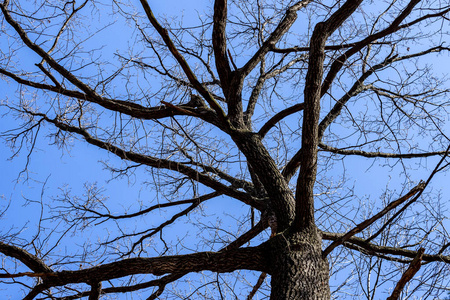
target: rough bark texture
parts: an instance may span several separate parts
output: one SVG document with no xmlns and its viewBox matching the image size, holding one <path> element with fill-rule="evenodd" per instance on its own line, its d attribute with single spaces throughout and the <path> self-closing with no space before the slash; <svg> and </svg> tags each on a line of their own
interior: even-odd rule
<svg viewBox="0 0 450 300">
<path fill-rule="evenodd" d="M 270 265 L 271 283 L 271 299 L 329 299 L 330 295 L 328 279 L 329 267 L 326 258 L 322 258 L 322 241 L 315 224 L 313 222 L 313 218 L 308 218 L 309 222 L 299 230 L 294 226 L 295 208 L 294 195 L 288 186 L 287 182 L 277 168 L 273 160 L 267 152 L 262 143 L 259 136 L 251 133 L 239 132 L 234 139 L 244 154 L 261 181 L 270 199 L 268 210 L 275 213 L 277 235 L 268 241 L 269 251 L 266 260 Z"/>
<path fill-rule="evenodd" d="M 321 244 L 321 239 L 315 230 L 309 230 L 306 232 L 302 232 L 294 234 L 288 239 L 282 234 L 277 235 L 271 244 L 271 254 L 274 260 L 271 262 L 273 267 L 271 286 L 271 299 L 279 300 L 296 299 L 330 299 L 329 280 L 329 269 L 327 259 L 322 257 Z"/>
<path fill-rule="evenodd" d="M 236 143 L 244 154 L 264 187 L 270 200 L 268 204 L 268 209 L 276 215 L 278 231 L 282 231 L 287 229 L 294 219 L 294 198 L 291 190 L 290 190 L 287 182 L 281 174 L 278 169 L 275 162 L 264 146 L 258 134 L 244 131 L 234 133 L 233 138 Z"/>
</svg>

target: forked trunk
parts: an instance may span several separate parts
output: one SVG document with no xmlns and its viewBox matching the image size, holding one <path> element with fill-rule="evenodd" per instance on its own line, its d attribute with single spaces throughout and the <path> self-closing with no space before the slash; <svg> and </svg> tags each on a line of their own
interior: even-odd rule
<svg viewBox="0 0 450 300">
<path fill-rule="evenodd" d="M 303 233 L 298 233 L 286 239 L 281 233 L 273 239 L 272 249 L 273 267 L 271 285 L 271 300 L 330 300 L 329 279 L 329 270 L 328 261 L 322 258 L 321 243 L 321 239 L 317 234 Z M 311 231 L 317 232 L 315 229 Z"/>
</svg>

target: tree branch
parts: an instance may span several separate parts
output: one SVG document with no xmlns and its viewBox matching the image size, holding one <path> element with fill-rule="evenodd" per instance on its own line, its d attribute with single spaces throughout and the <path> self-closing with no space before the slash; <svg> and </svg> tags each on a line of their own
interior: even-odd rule
<svg viewBox="0 0 450 300">
<path fill-rule="evenodd" d="M 20 84 L 38 89 L 51 91 L 62 95 L 97 104 L 106 109 L 117 112 L 137 118 L 148 120 L 152 119 L 152 120 L 170 117 L 177 115 L 194 115 L 199 116 L 206 121 L 217 126 L 220 126 L 215 121 L 215 116 L 209 114 L 213 111 L 196 105 L 192 102 L 186 104 L 165 106 L 147 107 L 128 101 L 111 99 L 99 96 L 97 97 L 92 97 L 85 93 L 64 88 L 64 87 L 56 85 L 56 86 L 40 83 L 24 79 L 4 69 L 0 68 L 0 74 L 7 76 Z"/>
<path fill-rule="evenodd" d="M 227 0 L 216 0 L 214 3 L 213 30 L 212 35 L 212 42 L 214 51 L 216 68 L 221 82 L 224 93 L 227 97 L 229 92 L 232 74 L 227 55 L 226 31 L 227 11 Z"/>
<path fill-rule="evenodd" d="M 147 1 L 148 0 L 140 0 L 141 4 L 143 7 L 150 22 L 162 38 L 164 41 L 167 47 L 182 68 L 184 72 L 193 86 L 203 97 L 211 107 L 217 114 L 219 118 L 223 125 L 229 124 L 228 123 L 225 112 L 224 112 L 219 104 L 209 92 L 198 80 L 188 64 L 184 58 L 179 52 L 176 48 L 169 36 L 167 29 L 163 28 L 156 19 Z"/>
<path fill-rule="evenodd" d="M 27 34 L 23 29 L 11 16 L 7 9 L 7 5 L 6 3 L 0 4 L 0 8 L 4 16 L 6 21 L 11 25 L 18 34 L 22 41 L 26 46 L 37 54 L 62 76 L 85 93 L 85 94 L 94 99 L 101 102 L 102 97 L 98 94 L 91 88 L 80 80 L 68 70 L 62 66 L 57 62 L 45 51 L 39 46 L 31 41 Z"/>
<path fill-rule="evenodd" d="M 412 189 L 405 195 L 398 199 L 390 203 L 382 210 L 376 214 L 372 217 L 362 222 L 356 226 L 346 234 L 337 239 L 326 248 L 323 252 L 323 257 L 325 257 L 333 250 L 338 246 L 343 244 L 345 242 L 351 237 L 360 232 L 388 213 L 388 212 L 397 207 L 412 197 L 416 194 L 418 195 L 415 198 L 415 199 L 419 197 L 426 186 L 425 182 L 421 181 L 419 184 Z"/>
<path fill-rule="evenodd" d="M 419 0 L 412 0 L 395 20 L 385 29 L 379 32 L 369 36 L 363 40 L 357 43 L 356 45 L 334 60 L 327 75 L 323 82 L 321 89 L 321 98 L 327 92 L 337 74 L 341 69 L 347 59 L 362 49 L 376 40 L 386 36 L 395 32 L 401 29 L 400 24 L 412 11 L 415 6 L 421 1 Z"/>
<path fill-rule="evenodd" d="M 271 52 L 280 53 L 286 54 L 296 52 L 306 52 L 310 50 L 309 46 L 307 47 L 293 46 L 295 47 L 279 49 L 281 48 L 274 48 L 270 50 Z M 349 48 L 356 46 L 360 42 L 353 42 L 355 43 L 350 43 L 338 45 L 331 45 L 325 46 L 324 51 L 330 50 L 339 50 Z M 390 42 L 374 42 L 369 45 L 377 45 L 390 44 Z"/>
<path fill-rule="evenodd" d="M 335 12 L 333 13 L 327 21 L 319 23 L 315 26 L 310 42 L 309 61 L 308 69 L 305 80 L 304 97 L 304 108 L 302 128 L 302 136 L 301 169 L 297 180 L 295 198 L 296 202 L 294 226 L 295 230 L 314 226 L 314 199 L 313 190 L 316 178 L 317 166 L 318 136 L 318 125 L 320 114 L 321 82 L 323 74 L 325 54 L 324 49 L 327 38 L 349 17 L 350 17 L 363 0 L 348 0 Z"/>
<path fill-rule="evenodd" d="M 267 133 L 280 121 L 286 117 L 300 111 L 304 109 L 304 103 L 299 103 L 285 109 L 281 111 L 276 114 L 265 123 L 261 128 L 258 133 L 261 137 L 262 138 L 264 138 Z"/>
<path fill-rule="evenodd" d="M 228 245 L 224 248 L 223 248 L 218 252 L 226 251 L 234 249 L 237 249 L 255 237 L 267 227 L 267 222 L 260 221 L 259 223 L 252 228 L 237 239 Z M 148 299 L 155 299 L 162 294 L 167 284 L 176 280 L 177 280 L 188 273 L 174 273 L 159 279 L 165 281 L 159 285 L 159 289 L 153 294 Z"/>
<path fill-rule="evenodd" d="M 167 226 L 175 222 L 179 218 L 188 214 L 193 210 L 198 207 L 201 203 L 221 194 L 216 192 L 217 193 L 212 193 L 203 197 L 200 197 L 195 201 L 188 207 L 175 214 L 169 219 L 165 221 L 155 228 L 149 229 L 151 230 L 146 230 L 144 235 L 139 238 L 139 240 L 133 243 L 129 251 L 122 256 L 127 256 L 132 254 L 137 247 L 142 244 L 144 240 L 150 238 L 163 230 Z"/>
<path fill-rule="evenodd" d="M 279 67 L 282 63 L 284 59 L 280 59 L 279 62 L 272 66 L 272 68 L 266 72 L 265 69 L 265 59 L 261 59 L 260 71 L 260 75 L 258 78 L 256 83 L 253 88 L 250 96 L 248 102 L 247 108 L 245 113 L 246 123 L 249 124 L 251 123 L 251 117 L 253 116 L 257 101 L 260 95 L 262 89 L 266 80 L 274 77 L 286 71 L 295 64 L 300 61 L 306 62 L 306 55 L 300 55 L 281 67 Z"/>
<path fill-rule="evenodd" d="M 438 46 L 416 53 L 403 56 L 392 56 L 392 53 L 382 62 L 372 67 L 361 75 L 355 82 L 345 95 L 340 98 L 328 113 L 322 120 L 319 125 L 318 131 L 319 147 L 326 151 L 344 155 L 359 155 L 367 157 L 382 157 L 403 158 L 422 157 L 443 154 L 446 151 L 434 152 L 430 152 L 430 155 L 426 153 L 422 154 L 400 154 L 378 153 L 365 152 L 356 150 L 349 150 L 334 148 L 321 142 L 326 128 L 339 116 L 342 109 L 351 98 L 369 89 L 373 89 L 372 85 L 364 85 L 365 80 L 378 71 L 396 62 L 422 56 L 431 53 L 450 50 L 448 47 Z M 300 149 L 291 159 L 286 165 L 283 170 L 283 176 L 289 181 L 298 169 L 300 165 L 302 149 Z"/>
<path fill-rule="evenodd" d="M 413 203 L 414 203 L 423 191 L 423 190 L 419 192 L 419 193 L 415 198 L 411 200 L 407 203 L 398 211 L 389 218 L 383 225 L 379 230 L 366 240 L 369 242 L 374 239 L 384 231 L 388 225 L 392 222 L 404 211 Z M 442 157 L 431 173 L 424 185 L 426 187 L 434 176 L 436 174 L 441 170 L 441 166 L 443 162 L 444 162 L 448 155 L 450 150 L 450 144 L 442 156 Z M 447 163 L 444 167 L 448 165 Z"/>
<path fill-rule="evenodd" d="M 367 254 L 379 256 L 381 254 L 387 254 L 391 255 L 407 257 L 412 259 L 417 256 L 417 251 L 409 250 L 400 247 L 396 247 L 382 246 L 367 242 L 365 239 L 358 237 L 353 236 L 342 245 L 348 248 L 354 250 Z M 442 262 L 450 264 L 450 256 L 446 256 L 441 254 L 423 254 L 422 260 L 428 262 Z M 327 240 L 335 241 L 340 239 L 344 234 L 333 233 L 327 232 L 322 232 L 322 239 Z M 407 262 L 403 261 L 403 263 L 409 263 L 410 261 Z M 399 261 L 395 259 L 389 259 L 397 261 Z"/>
<path fill-rule="evenodd" d="M 419 270 L 421 266 L 421 261 L 425 250 L 424 248 L 420 248 L 417 252 L 417 253 L 416 257 L 412 260 L 408 268 L 403 274 L 400 280 L 399 280 L 390 297 L 387 298 L 387 300 L 397 300 L 406 284 L 407 284 Z"/>
<path fill-rule="evenodd" d="M 241 93 L 242 89 L 244 76 L 241 75 L 239 71 L 232 71 L 228 60 L 227 53 L 226 20 L 227 22 L 227 0 L 215 0 L 214 7 L 212 41 L 215 58 L 216 69 L 219 75 L 222 89 L 228 104 L 228 118 L 233 127 L 242 128 L 244 124 L 243 116 L 242 97 Z"/>
<path fill-rule="evenodd" d="M 46 289 L 49 287 L 45 284 L 39 284 L 37 285 L 31 289 L 31 291 L 21 300 L 34 300 L 36 297 L 37 296 Z"/>
<path fill-rule="evenodd" d="M 255 285 L 252 289 L 247 298 L 247 300 L 252 300 L 255 295 L 256 294 L 258 290 L 264 282 L 267 276 L 267 273 L 261 273 L 261 274 L 258 279 L 257 283 Z"/>
<path fill-rule="evenodd" d="M 298 2 L 287 9 L 285 15 L 276 28 L 270 35 L 269 37 L 258 50 L 248 62 L 241 68 L 240 72 L 245 76 L 249 74 L 263 58 L 269 50 L 273 49 L 275 45 L 280 39 L 290 28 L 297 18 L 297 11 L 306 6 L 312 1 L 310 0 L 297 1 Z"/>
<path fill-rule="evenodd" d="M 49 123 L 54 125 L 61 130 L 68 132 L 77 134 L 84 138 L 86 142 L 97 147 L 108 151 L 123 159 L 146 165 L 154 168 L 171 170 L 185 175 L 190 178 L 207 186 L 219 192 L 237 199 L 260 210 L 264 210 L 264 205 L 262 202 L 246 193 L 227 186 L 213 179 L 206 174 L 197 171 L 181 163 L 165 159 L 160 159 L 150 156 L 124 150 L 110 143 L 102 141 L 91 136 L 85 129 L 73 126 L 63 123 L 56 119 L 51 119 L 45 114 L 26 111 L 28 114 L 40 117 Z"/>
<path fill-rule="evenodd" d="M 447 153 L 447 151 L 438 151 L 418 153 L 406 153 L 402 154 L 396 153 L 374 152 L 370 152 L 359 150 L 353 150 L 341 149 L 329 146 L 323 143 L 319 143 L 319 147 L 325 151 L 334 153 L 342 155 L 355 155 L 370 158 L 401 158 L 399 159 L 416 158 L 427 157 L 439 155 L 443 155 Z"/>
<path fill-rule="evenodd" d="M 54 271 L 49 267 L 40 259 L 34 255 L 21 248 L 15 246 L 9 245 L 0 241 L 0 252 L 7 256 L 12 257 L 20 261 L 34 272 L 37 273 L 51 273 Z"/>
<path fill-rule="evenodd" d="M 206 194 L 192 199 L 176 201 L 172 202 L 157 204 L 137 212 L 128 214 L 116 215 L 108 213 L 106 214 L 100 213 L 91 209 L 82 207 L 76 208 L 81 210 L 85 210 L 94 214 L 96 216 L 93 218 L 105 218 L 118 220 L 119 219 L 127 219 L 146 214 L 152 211 L 157 209 L 175 206 L 187 204 L 197 204 L 197 207 L 201 203 L 205 201 L 221 195 L 221 194 L 217 192 Z M 82 217 L 85 218 L 90 218 L 88 217 Z"/>
<path fill-rule="evenodd" d="M 101 282 L 97 281 L 91 284 L 91 289 L 88 300 L 96 300 L 100 299 L 102 289 L 102 285 Z"/>
<path fill-rule="evenodd" d="M 128 276 L 138 274 L 153 274 L 158 276 L 169 273 L 184 273 L 205 271 L 220 272 L 231 272 L 240 269 L 262 271 L 266 271 L 263 250 L 259 247 L 249 247 L 219 252 L 200 252 L 192 254 L 149 258 L 131 258 L 86 269 L 74 271 L 63 271 L 51 273 L 46 276 L 46 284 L 50 287 L 61 286 L 76 283 L 90 283 L 93 278 L 99 282 Z"/>
<path fill-rule="evenodd" d="M 155 299 L 160 296 L 163 292 L 166 285 L 179 279 L 187 274 L 188 272 L 183 273 L 175 272 L 173 273 L 162 277 L 162 278 L 134 285 L 128 286 L 118 287 L 114 287 L 106 288 L 101 291 L 102 294 L 119 293 L 131 292 L 151 287 L 159 286 L 157 291 L 151 295 L 148 299 Z M 228 251 L 237 249 L 255 237 L 264 230 L 267 226 L 267 222 L 263 221 L 259 221 L 255 226 L 228 245 L 224 248 L 219 251 L 220 252 Z M 83 292 L 71 296 L 67 296 L 63 298 L 55 298 L 55 300 L 70 300 L 77 299 L 88 296 L 90 292 Z"/>
<path fill-rule="evenodd" d="M 236 249 L 240 247 L 246 243 L 251 240 L 259 234 L 265 229 L 268 227 L 267 221 L 265 220 L 260 220 L 257 224 L 248 231 L 242 235 L 234 241 L 219 251 L 227 251 L 232 249 Z"/>
</svg>

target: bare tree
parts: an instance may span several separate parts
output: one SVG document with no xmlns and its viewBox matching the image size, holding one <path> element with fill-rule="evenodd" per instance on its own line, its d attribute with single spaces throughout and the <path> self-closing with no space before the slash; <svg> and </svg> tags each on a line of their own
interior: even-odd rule
<svg viewBox="0 0 450 300">
<path fill-rule="evenodd" d="M 153 199 L 126 199 L 132 210 L 123 209 L 107 198 L 101 186 L 87 184 L 82 196 L 68 187 L 52 197 L 42 196 L 39 222 L 37 235 L 29 239 L 19 230 L 2 232 L 0 246 L 2 257 L 2 285 L 17 285 L 26 299 L 94 299 L 113 297 L 125 293 L 138 293 L 148 299 L 242 299 L 321 299 L 340 298 L 395 299 L 439 297 L 448 292 L 450 258 L 445 199 L 433 185 L 449 166 L 448 82 L 443 74 L 429 63 L 449 64 L 448 51 L 450 5 L 445 1 L 394 0 L 386 1 L 328 1 L 216 0 L 180 16 L 153 12 L 149 1 L 112 1 L 4 0 L 0 5 L 2 13 L 1 24 L 0 75 L 10 86 L 2 95 L 2 113 L 15 121 L 1 135 L 15 153 L 24 152 L 32 159 L 35 145 L 43 140 L 57 147 L 77 149 L 81 141 L 110 155 L 105 165 L 115 179 L 133 176 L 154 194 Z M 100 238 L 96 244 L 80 243 L 77 237 L 84 231 Z M 234 207 L 222 210 L 217 220 L 208 215 L 208 206 Z"/>
</svg>

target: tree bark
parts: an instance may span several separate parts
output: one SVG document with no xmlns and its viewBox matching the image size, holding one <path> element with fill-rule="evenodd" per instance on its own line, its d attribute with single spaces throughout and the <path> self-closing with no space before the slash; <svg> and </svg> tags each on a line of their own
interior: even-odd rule
<svg viewBox="0 0 450 300">
<path fill-rule="evenodd" d="M 269 265 L 269 273 L 272 277 L 271 286 L 271 299 L 330 299 L 329 280 L 329 268 L 327 260 L 322 257 L 322 241 L 321 236 L 315 224 L 311 222 L 299 229 L 293 225 L 295 206 L 294 198 L 285 179 L 279 171 L 261 141 L 259 136 L 245 131 L 234 132 L 233 137 L 262 183 L 270 199 L 269 212 L 274 212 L 276 217 L 275 224 L 277 234 L 267 242 L 267 255 L 265 260 Z"/>
<path fill-rule="evenodd" d="M 330 299 L 329 278 L 329 268 L 327 259 L 322 257 L 321 244 L 321 238 L 315 228 L 306 231 L 296 233 L 288 239 L 281 233 L 271 240 L 272 273 L 271 288 L 271 300 L 318 299 Z"/>
</svg>

